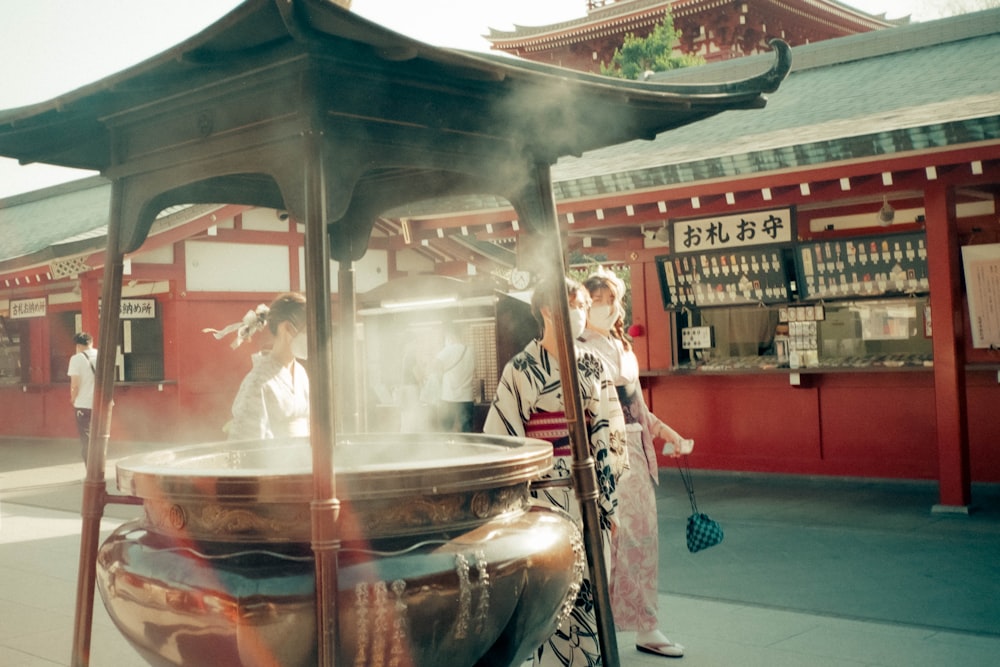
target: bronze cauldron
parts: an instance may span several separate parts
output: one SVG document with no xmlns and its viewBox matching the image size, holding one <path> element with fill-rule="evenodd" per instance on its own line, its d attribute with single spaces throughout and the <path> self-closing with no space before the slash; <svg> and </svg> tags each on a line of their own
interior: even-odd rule
<svg viewBox="0 0 1000 667">
<path fill-rule="evenodd" d="M 546 442 L 489 436 L 438 434 L 368 434 L 340 437 L 336 447 L 338 495 L 342 501 L 337 599 L 339 622 L 338 665 L 515 665 L 551 634 L 573 602 L 585 567 L 582 540 L 574 523 L 565 515 L 529 505 L 528 483 L 551 466 L 551 446 Z M 97 561 L 98 587 L 112 620 L 151 665 L 316 665 L 314 566 L 310 546 L 311 454 L 307 439 L 199 445 L 129 458 L 118 463 L 118 488 L 143 499 L 144 517 L 121 526 L 102 544 Z"/>
</svg>

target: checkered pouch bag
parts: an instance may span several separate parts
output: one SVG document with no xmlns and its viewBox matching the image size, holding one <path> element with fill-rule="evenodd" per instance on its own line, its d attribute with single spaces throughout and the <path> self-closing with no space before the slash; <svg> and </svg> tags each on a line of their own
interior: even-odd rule
<svg viewBox="0 0 1000 667">
<path fill-rule="evenodd" d="M 685 456 L 683 464 L 678 459 L 678 467 L 690 501 L 692 513 L 687 519 L 686 532 L 686 542 L 689 552 L 693 553 L 717 545 L 723 541 L 724 534 L 721 526 L 706 514 L 699 512 L 696 501 L 690 469 Z"/>
</svg>

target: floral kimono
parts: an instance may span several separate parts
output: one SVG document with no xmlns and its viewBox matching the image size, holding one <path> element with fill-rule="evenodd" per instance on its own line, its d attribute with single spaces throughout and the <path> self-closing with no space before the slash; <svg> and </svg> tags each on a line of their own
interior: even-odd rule
<svg viewBox="0 0 1000 667">
<path fill-rule="evenodd" d="M 625 416 L 630 466 L 618 484 L 619 498 L 618 515 L 621 528 L 615 536 L 610 581 L 610 590 L 616 626 L 621 630 L 646 631 L 656 628 L 658 607 L 658 530 L 654 484 L 658 483 L 658 466 L 652 436 L 662 422 L 647 408 L 639 382 L 639 365 L 634 352 L 625 349 L 619 340 L 601 335 L 593 330 L 586 330 L 577 343 L 601 359 L 616 386 Z"/>
</svg>

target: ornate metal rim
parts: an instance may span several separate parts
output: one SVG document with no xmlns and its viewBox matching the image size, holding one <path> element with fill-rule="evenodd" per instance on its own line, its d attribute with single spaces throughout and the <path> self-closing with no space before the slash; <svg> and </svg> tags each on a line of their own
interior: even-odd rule
<svg viewBox="0 0 1000 667">
<path fill-rule="evenodd" d="M 390 434 L 340 435 L 335 449 L 337 493 L 342 500 L 363 501 L 396 498 L 403 502 L 407 497 L 466 493 L 529 482 L 552 467 L 551 444 L 539 440 L 468 434 Z M 117 464 L 117 485 L 121 491 L 148 500 L 173 503 L 204 501 L 227 503 L 309 503 L 313 492 L 309 438 L 296 439 L 214 443 L 170 449 L 126 458 Z"/>
</svg>

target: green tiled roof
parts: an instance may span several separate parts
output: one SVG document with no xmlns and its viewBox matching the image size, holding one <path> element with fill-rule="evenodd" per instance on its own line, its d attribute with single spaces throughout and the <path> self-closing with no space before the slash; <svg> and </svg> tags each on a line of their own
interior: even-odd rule
<svg viewBox="0 0 1000 667">
<path fill-rule="evenodd" d="M 111 186 L 105 178 L 92 177 L 86 179 L 0 200 L 0 228 L 3 239 L 0 249 L 0 263 L 17 262 L 18 257 L 35 264 L 40 258 L 35 254 L 57 245 L 92 239 L 102 239 L 95 244 L 101 248 L 107 229 Z"/>
<path fill-rule="evenodd" d="M 990 10 L 953 18 L 879 31 L 793 48 L 793 70 L 763 110 L 726 112 L 687 127 L 663 133 L 652 141 L 634 141 L 587 153 L 579 158 L 562 158 L 553 170 L 557 200 L 716 178 L 735 178 L 772 170 L 801 167 L 1000 138 L 1000 10 Z M 766 67 L 767 56 L 755 56 L 722 63 L 657 75 L 657 80 L 677 82 L 722 80 Z"/>
<path fill-rule="evenodd" d="M 801 168 L 846 160 L 870 158 L 917 150 L 952 147 L 1000 137 L 1000 8 L 924 23 L 912 24 L 793 48 L 792 71 L 764 109 L 727 112 L 663 134 L 650 141 L 637 140 L 562 159 L 552 168 L 556 201 L 620 193 L 712 179 L 745 177 L 780 169 Z M 766 69 L 773 56 L 763 54 L 654 75 L 656 80 L 677 83 L 722 82 L 741 78 Z M 427 215 L 448 211 L 490 210 L 503 206 L 495 196 L 473 196 L 442 199 L 407 207 L 403 215 Z"/>
</svg>

